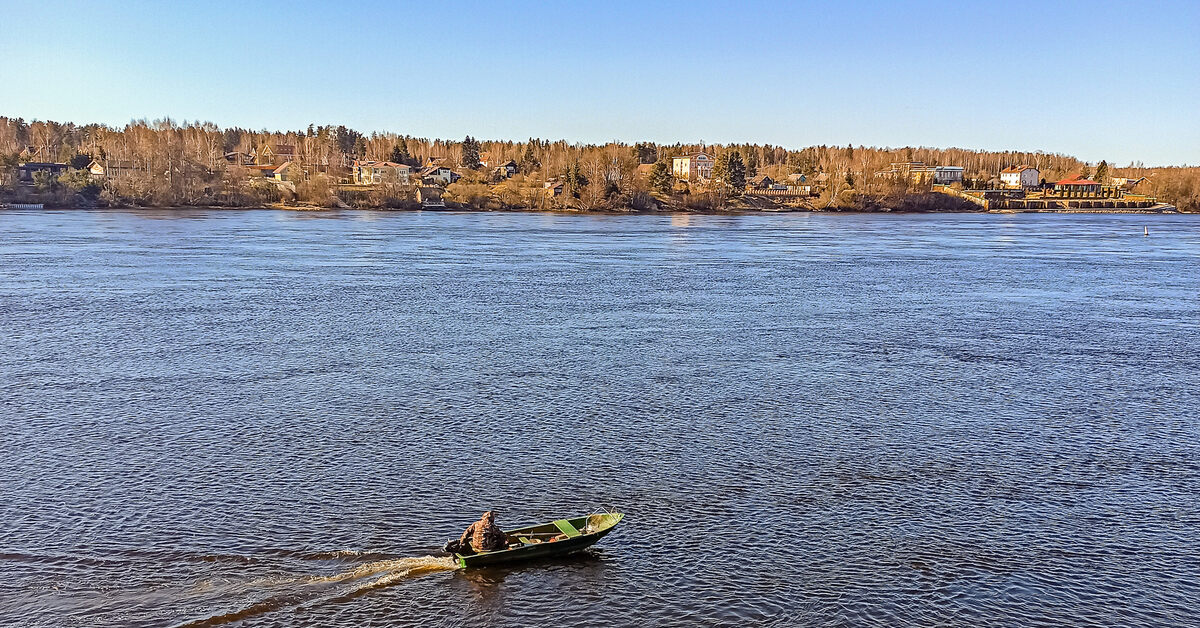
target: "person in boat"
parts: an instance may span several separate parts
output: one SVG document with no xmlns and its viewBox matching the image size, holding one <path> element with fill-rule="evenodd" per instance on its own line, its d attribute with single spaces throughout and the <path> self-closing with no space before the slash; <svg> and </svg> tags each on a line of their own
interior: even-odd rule
<svg viewBox="0 0 1200 628">
<path fill-rule="evenodd" d="M 495 523 L 495 514 L 492 510 L 483 513 L 482 518 L 467 528 L 459 539 L 459 547 L 465 547 L 468 542 L 475 551 L 495 551 L 504 549 L 507 544 L 506 536 L 503 532 Z"/>
</svg>

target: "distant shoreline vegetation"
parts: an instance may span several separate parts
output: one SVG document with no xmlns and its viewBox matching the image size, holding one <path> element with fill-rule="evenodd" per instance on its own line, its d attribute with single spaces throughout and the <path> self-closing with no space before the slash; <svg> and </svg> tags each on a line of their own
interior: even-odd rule
<svg viewBox="0 0 1200 628">
<path fill-rule="evenodd" d="M 957 194 L 962 188 L 1041 197 L 1089 188 L 1054 184 L 1086 182 L 1097 190 L 1080 193 L 1082 198 L 1111 199 L 1124 194 L 1171 204 L 1181 211 L 1200 211 L 1200 167 L 1091 164 L 1063 154 L 912 147 L 816 146 L 796 149 L 760 144 L 582 144 L 531 138 L 525 142 L 428 139 L 390 133 L 364 133 L 342 126 L 311 126 L 301 131 L 274 132 L 218 127 L 212 123 L 138 120 L 119 128 L 0 117 L 0 203 L 31 203 L 54 207 L 252 207 L 510 210 L 605 212 L 704 211 L 983 211 L 975 194 Z M 1011 187 L 1000 175 L 1020 167 L 1035 171 L 1035 180 Z"/>
</svg>

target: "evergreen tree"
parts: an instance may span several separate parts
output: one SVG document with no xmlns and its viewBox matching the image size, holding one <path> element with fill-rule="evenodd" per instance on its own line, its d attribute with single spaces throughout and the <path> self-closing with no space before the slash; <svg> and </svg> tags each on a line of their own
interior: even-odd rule
<svg viewBox="0 0 1200 628">
<path fill-rule="evenodd" d="M 733 190 L 735 194 L 739 194 L 746 188 L 747 169 L 739 152 L 735 151 L 729 156 L 728 163 L 728 176 L 727 183 Z"/>
<path fill-rule="evenodd" d="M 413 165 L 409 163 L 412 158 L 408 150 L 406 141 L 400 140 L 392 150 L 389 161 L 400 164 L 409 165 Z"/>
<path fill-rule="evenodd" d="M 1109 170 L 1110 170 L 1109 166 L 1106 161 L 1102 160 L 1099 164 L 1096 169 L 1094 180 L 1102 184 L 1108 184 L 1110 176 Z"/>
<path fill-rule="evenodd" d="M 565 178 L 564 184 L 565 188 L 564 192 L 575 198 L 579 198 L 581 192 L 587 186 L 588 182 L 587 178 L 581 173 L 578 161 L 574 161 L 568 168 Z"/>
<path fill-rule="evenodd" d="M 657 148 L 654 144 L 648 143 L 636 143 L 634 150 L 635 154 L 640 164 L 647 164 L 656 163 L 658 158 L 657 152 Z"/>
<path fill-rule="evenodd" d="M 463 142 L 461 163 L 464 168 L 477 169 L 481 166 L 480 159 L 480 143 L 468 135 Z"/>
<path fill-rule="evenodd" d="M 745 177 L 749 179 L 753 178 L 758 174 L 759 166 L 757 151 L 751 150 L 747 153 L 745 164 Z"/>
<path fill-rule="evenodd" d="M 651 188 L 662 193 L 666 194 L 671 192 L 673 187 L 674 179 L 671 168 L 665 160 L 660 160 L 655 163 L 649 174 L 649 183 Z"/>
<path fill-rule="evenodd" d="M 522 172 L 528 174 L 537 170 L 541 165 L 536 156 L 533 149 L 533 140 L 531 139 L 529 143 L 527 143 L 525 152 L 520 163 L 520 168 Z"/>
<path fill-rule="evenodd" d="M 718 156 L 715 161 L 712 171 L 712 176 L 714 180 L 722 184 L 728 185 L 730 176 L 730 155 L 726 153 Z"/>
</svg>

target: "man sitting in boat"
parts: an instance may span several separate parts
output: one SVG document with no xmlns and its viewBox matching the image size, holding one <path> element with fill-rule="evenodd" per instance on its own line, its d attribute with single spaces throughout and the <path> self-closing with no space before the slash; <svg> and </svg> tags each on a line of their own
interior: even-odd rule
<svg viewBox="0 0 1200 628">
<path fill-rule="evenodd" d="M 494 522 L 495 515 L 493 511 L 486 511 L 481 519 L 467 528 L 459 539 L 459 546 L 463 546 L 469 541 L 472 548 L 476 551 L 495 551 L 505 549 L 507 542 L 505 534 Z"/>
</svg>

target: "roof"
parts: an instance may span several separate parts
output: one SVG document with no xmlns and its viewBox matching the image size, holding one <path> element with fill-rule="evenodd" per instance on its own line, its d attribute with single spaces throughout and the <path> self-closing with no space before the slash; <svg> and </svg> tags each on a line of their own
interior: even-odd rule
<svg viewBox="0 0 1200 628">
<path fill-rule="evenodd" d="M 359 167 L 385 167 L 411 169 L 411 167 L 407 165 L 388 161 L 362 160 L 355 160 L 352 165 Z"/>
<path fill-rule="evenodd" d="M 701 157 L 707 160 L 711 160 L 712 159 L 707 153 L 703 152 L 698 152 L 674 157 L 673 159 L 697 159 Z"/>
<path fill-rule="evenodd" d="M 283 154 L 294 153 L 295 149 L 294 145 L 282 144 L 275 144 L 274 147 L 274 152 L 277 154 Z"/>
<path fill-rule="evenodd" d="M 1056 182 L 1055 185 L 1073 185 L 1096 186 L 1101 185 L 1098 182 L 1085 178 L 1080 175 L 1076 175 Z"/>
<path fill-rule="evenodd" d="M 1001 173 L 1020 173 L 1026 170 L 1036 170 L 1038 169 L 1031 166 L 1023 165 L 1017 166 L 1011 166 L 1001 170 Z"/>
<path fill-rule="evenodd" d="M 104 162 L 94 159 L 88 164 L 89 169 L 94 165 L 98 165 L 103 168 L 108 169 L 133 169 L 137 167 L 133 161 L 125 160 L 109 160 Z"/>
<path fill-rule="evenodd" d="M 274 168 L 273 172 L 276 174 L 285 174 L 289 166 L 293 165 L 296 162 L 288 161 Z"/>
<path fill-rule="evenodd" d="M 453 172 L 453 170 L 448 166 L 435 164 L 426 167 L 421 170 L 420 173 L 423 176 L 431 174 L 440 170 L 447 170 Z"/>
</svg>

